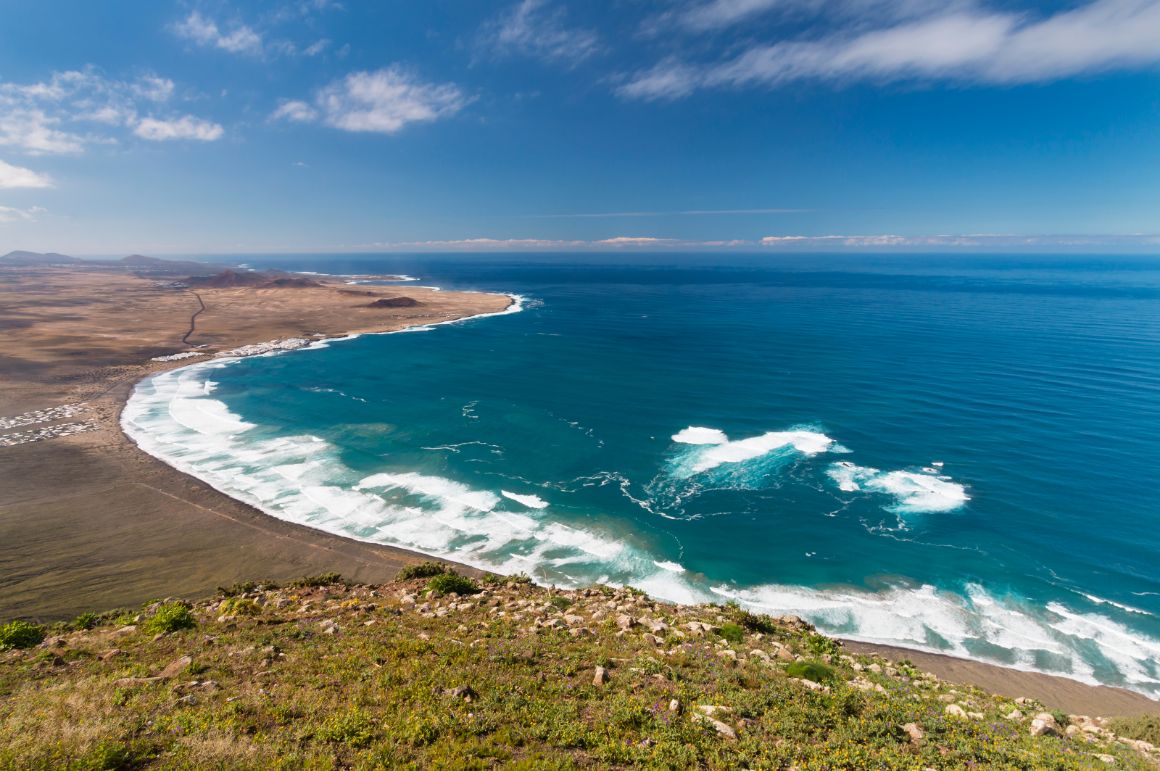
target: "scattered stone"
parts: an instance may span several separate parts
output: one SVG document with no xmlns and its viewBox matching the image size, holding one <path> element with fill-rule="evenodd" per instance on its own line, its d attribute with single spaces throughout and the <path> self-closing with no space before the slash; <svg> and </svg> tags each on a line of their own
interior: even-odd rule
<svg viewBox="0 0 1160 771">
<path fill-rule="evenodd" d="M 920 744 L 924 737 L 924 734 L 920 727 L 915 723 L 907 723 L 902 726 L 903 730 L 907 733 L 910 738 L 911 743 L 916 745 Z"/>
<path fill-rule="evenodd" d="M 1009 720 L 1015 721 L 1022 720 L 1024 716 L 1022 712 L 1018 709 L 1014 709 L 1004 717 Z"/>
<path fill-rule="evenodd" d="M 636 620 L 631 616 L 624 614 L 619 614 L 616 619 L 616 625 L 623 630 L 628 630 L 636 626 L 637 624 Z"/>
<path fill-rule="evenodd" d="M 471 702 L 479 696 L 469 685 L 462 685 L 442 691 L 446 695 L 462 699 L 467 702 Z"/>
<path fill-rule="evenodd" d="M 175 677 L 187 668 L 192 662 L 191 656 L 182 656 L 168 665 L 158 673 L 157 677 L 165 679 L 171 679 Z"/>
<path fill-rule="evenodd" d="M 1030 723 L 1029 731 L 1032 736 L 1058 736 L 1060 727 L 1054 717 L 1051 713 L 1044 712 L 1036 715 Z"/>
<path fill-rule="evenodd" d="M 668 707 L 669 711 L 675 713 L 681 713 L 683 708 L 681 703 L 678 699 L 674 698 L 670 700 Z"/>
<path fill-rule="evenodd" d="M 593 684 L 598 686 L 607 683 L 609 679 L 608 671 L 603 666 L 597 666 L 594 673 Z"/>
<path fill-rule="evenodd" d="M 116 657 L 125 655 L 125 652 L 120 649 L 113 648 L 98 655 L 98 659 L 102 661 L 108 661 Z"/>
<path fill-rule="evenodd" d="M 960 718 L 966 718 L 966 712 L 962 707 L 957 704 L 948 704 L 944 711 L 948 716 Z"/>
<path fill-rule="evenodd" d="M 694 712 L 691 716 L 693 720 L 707 725 L 711 727 L 720 735 L 726 739 L 732 741 L 736 741 L 738 737 L 735 730 L 727 724 L 711 716 L 712 713 L 705 713 L 702 707 L 698 707 L 699 712 Z"/>
</svg>

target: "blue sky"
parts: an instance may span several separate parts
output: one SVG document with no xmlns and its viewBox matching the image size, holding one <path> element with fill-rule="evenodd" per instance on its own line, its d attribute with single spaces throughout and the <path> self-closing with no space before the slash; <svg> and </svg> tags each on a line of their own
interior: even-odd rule
<svg viewBox="0 0 1160 771">
<path fill-rule="evenodd" d="M 1031 4 L 1008 0 L 565 0 L 356 2 L 349 0 L 28 2 L 0 8 L 0 251 L 17 248 L 96 254 L 394 250 L 875 249 L 999 249 L 1160 250 L 1160 0 L 1082 0 Z"/>
</svg>

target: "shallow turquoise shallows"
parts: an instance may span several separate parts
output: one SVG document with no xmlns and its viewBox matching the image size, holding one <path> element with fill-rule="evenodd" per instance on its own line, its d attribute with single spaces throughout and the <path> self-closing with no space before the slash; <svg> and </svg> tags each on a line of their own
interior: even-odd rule
<svg viewBox="0 0 1160 771">
<path fill-rule="evenodd" d="M 388 543 L 551 583 L 628 582 L 670 601 L 737 601 L 765 612 L 799 614 L 838 635 L 972 657 L 1160 694 L 1160 263 L 1142 258 L 883 257 L 666 255 L 605 257 L 271 258 L 252 264 L 337 273 L 402 272 L 441 287 L 501 290 L 522 296 L 518 312 L 401 334 L 371 335 L 288 354 L 200 364 L 156 377 L 140 386 L 123 416 L 126 429 L 147 451 L 278 517 L 350 537 Z"/>
</svg>

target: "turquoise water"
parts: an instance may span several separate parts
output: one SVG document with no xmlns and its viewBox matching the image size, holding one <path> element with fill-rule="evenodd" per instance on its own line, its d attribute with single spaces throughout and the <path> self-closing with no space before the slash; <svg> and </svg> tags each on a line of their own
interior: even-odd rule
<svg viewBox="0 0 1160 771">
<path fill-rule="evenodd" d="M 441 287 L 501 290 L 522 296 L 518 312 L 401 334 L 364 336 L 307 351 L 188 367 L 142 383 L 124 414 L 127 431 L 148 451 L 277 517 L 360 539 L 389 543 L 551 583 L 627 582 L 671 601 L 738 600 L 765 612 L 798 614 L 845 636 L 959 655 L 1160 693 L 1160 261 L 1128 258 L 880 257 L 740 257 L 670 255 L 599 260 L 573 257 L 271 258 L 250 263 L 338 273 L 404 272 Z"/>
</svg>

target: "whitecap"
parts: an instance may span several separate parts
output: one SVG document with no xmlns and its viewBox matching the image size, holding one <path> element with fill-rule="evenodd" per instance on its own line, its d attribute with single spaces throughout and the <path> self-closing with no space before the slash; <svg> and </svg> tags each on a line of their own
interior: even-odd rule
<svg viewBox="0 0 1160 771">
<path fill-rule="evenodd" d="M 510 492 L 505 490 L 501 490 L 501 495 L 509 499 L 517 502 L 527 507 L 535 509 L 542 509 L 548 506 L 548 502 L 535 495 L 523 495 Z"/>
<path fill-rule="evenodd" d="M 898 513 L 942 512 L 954 510 L 964 505 L 970 498 L 964 486 L 945 476 L 900 470 L 884 472 L 876 468 L 859 466 L 847 461 L 840 461 L 831 465 L 826 474 L 845 492 L 867 491 L 891 495 L 896 503 L 889 509 Z"/>
</svg>

